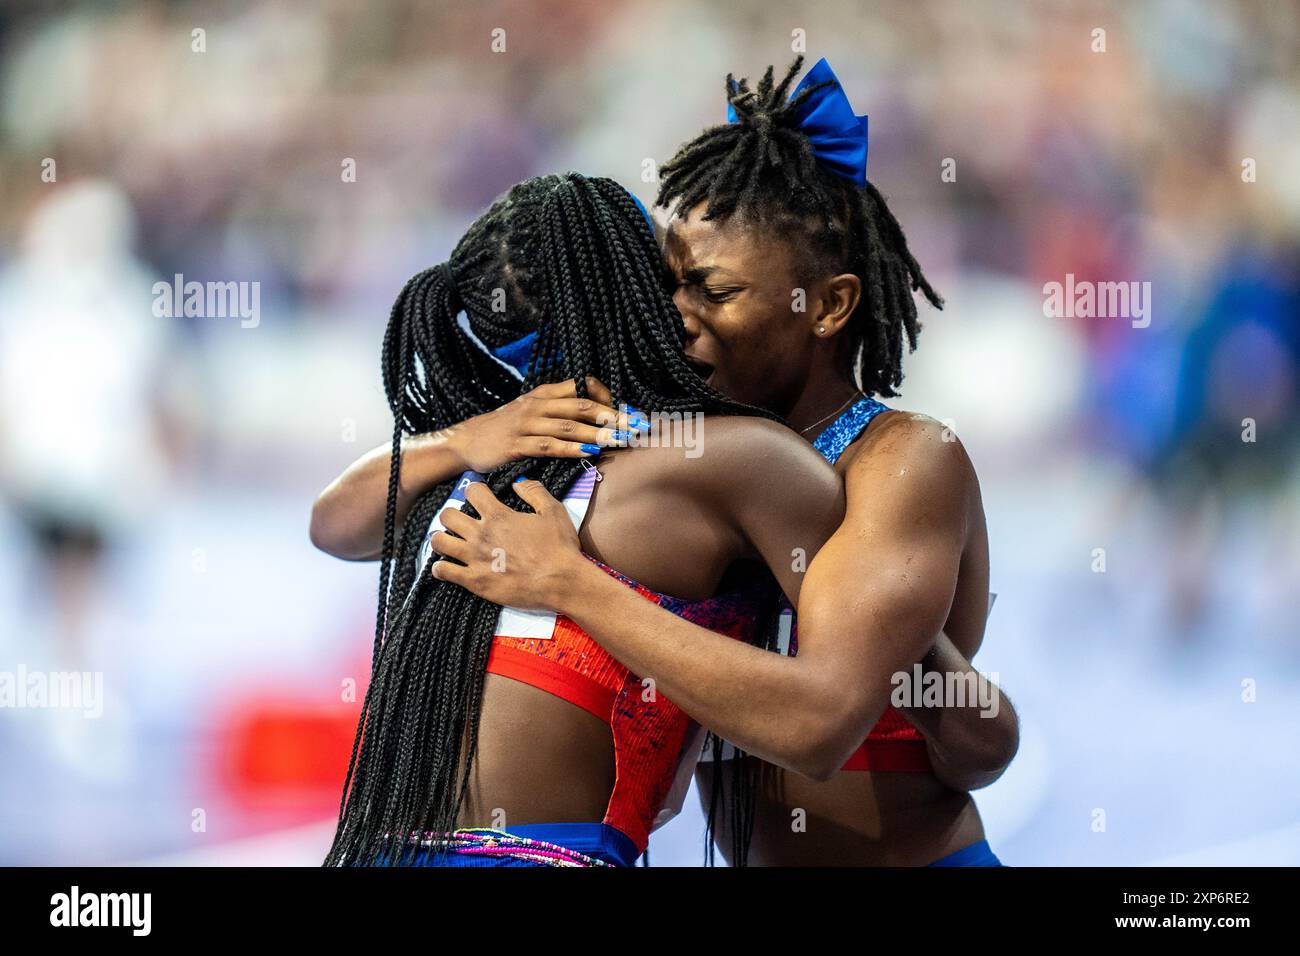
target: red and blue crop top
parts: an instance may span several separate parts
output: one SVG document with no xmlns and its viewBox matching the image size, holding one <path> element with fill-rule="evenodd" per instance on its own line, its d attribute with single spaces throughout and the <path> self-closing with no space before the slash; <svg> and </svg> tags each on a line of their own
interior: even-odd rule
<svg viewBox="0 0 1300 956">
<path fill-rule="evenodd" d="M 691 718 L 609 654 L 572 620 L 562 615 L 502 608 L 485 670 L 545 690 L 609 723 L 614 746 L 615 781 L 603 820 L 629 837 L 641 852 L 675 781 Z M 690 601 L 651 591 L 600 562 L 588 558 L 642 596 L 686 620 L 725 635 L 747 641 L 754 637 L 764 600 L 770 596 L 771 580 L 760 578 L 704 600 Z M 562 500 L 576 527 L 580 527 L 598 476 L 593 468 L 573 483 Z M 465 486 L 482 477 L 468 472 L 458 484 L 447 506 L 462 507 Z M 418 558 L 421 569 L 431 555 L 430 537 L 443 526 L 435 517 Z"/>
</svg>

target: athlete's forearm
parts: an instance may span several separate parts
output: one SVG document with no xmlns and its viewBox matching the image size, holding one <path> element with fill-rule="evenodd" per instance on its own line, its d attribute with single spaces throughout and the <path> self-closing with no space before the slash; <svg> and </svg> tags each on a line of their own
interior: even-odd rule
<svg viewBox="0 0 1300 956">
<path fill-rule="evenodd" d="M 640 596 L 581 556 L 580 563 L 566 569 L 567 593 L 556 609 L 572 619 L 643 680 L 653 680 L 655 693 L 665 695 L 696 721 L 746 751 L 776 765 L 818 779 L 828 779 L 845 760 L 871 724 L 852 695 L 843 692 L 839 675 L 813 664 L 753 647 L 682 619 Z"/>
<path fill-rule="evenodd" d="M 946 785 L 956 790 L 969 791 L 989 785 L 1001 776 L 1018 749 L 1018 718 L 1010 701 L 995 684 L 974 668 L 945 635 L 940 635 L 933 650 L 921 662 L 922 682 L 939 680 L 944 690 L 941 706 L 914 706 L 902 708 L 908 719 L 924 734 L 935 775 Z M 950 699 L 950 695 L 959 691 L 964 699 Z"/>
<path fill-rule="evenodd" d="M 320 494 L 313 507 L 310 531 L 312 543 L 318 548 L 337 557 L 350 560 L 371 560 L 379 557 L 382 549 L 388 486 L 391 464 L 391 445 L 374 448 L 353 463 Z M 401 471 L 396 504 L 396 523 L 400 526 L 414 501 L 429 488 L 458 476 L 468 468 L 461 440 L 461 426 L 443 431 L 405 438 L 402 447 Z"/>
<path fill-rule="evenodd" d="M 632 430 L 648 427 L 642 417 L 614 410 L 608 389 L 595 378 L 586 379 L 587 396 L 578 398 L 576 381 L 543 384 L 491 411 L 440 431 L 404 438 L 395 519 L 400 527 L 415 500 L 432 487 L 470 470 L 486 473 L 509 462 L 529 457 L 590 457 L 601 445 L 626 443 Z M 344 559 L 365 560 L 381 556 L 391 462 L 391 444 L 378 447 L 356 461 L 316 499 L 311 522 L 311 539 L 318 548 Z"/>
</svg>

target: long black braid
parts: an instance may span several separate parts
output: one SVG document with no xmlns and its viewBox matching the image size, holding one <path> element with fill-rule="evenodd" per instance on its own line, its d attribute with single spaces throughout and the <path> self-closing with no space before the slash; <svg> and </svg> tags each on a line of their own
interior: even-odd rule
<svg viewBox="0 0 1300 956">
<path fill-rule="evenodd" d="M 913 350 L 920 327 L 912 291 L 920 291 L 936 309 L 943 305 L 909 250 L 903 230 L 874 184 L 858 185 L 819 164 L 808 136 L 798 127 L 798 108 L 819 83 L 787 101 L 788 91 L 804 60 L 800 55 L 777 85 L 770 65 L 754 91 L 728 73 L 725 90 L 739 121 L 708 129 L 684 145 L 662 168 L 658 203 L 685 212 L 703 202 L 708 203 L 705 219 L 724 221 L 738 213 L 746 222 L 761 223 L 787 238 L 800 255 L 800 271 L 807 277 L 851 272 L 862 280 L 863 295 L 842 336 L 851 379 L 866 393 L 891 397 L 902 381 L 903 340 Z"/>
<path fill-rule="evenodd" d="M 575 379 L 578 395 L 585 395 L 587 375 L 606 383 L 615 401 L 667 413 L 769 414 L 728 400 L 705 385 L 683 360 L 684 328 L 664 282 L 659 246 L 634 199 L 615 182 L 572 174 L 536 178 L 513 188 L 467 231 L 446 263 L 426 270 L 408 282 L 393 307 L 383 343 L 383 377 L 394 426 L 372 671 L 345 780 L 338 827 L 325 865 L 407 861 L 419 846 L 406 836 L 453 831 L 473 773 L 486 664 L 499 607 L 415 566 L 425 531 L 451 492 L 453 481 L 431 488 L 414 503 L 399 536 L 395 519 L 402 436 L 447 428 L 547 382 Z M 497 496 L 517 511 L 528 508 L 512 491 L 513 479 L 526 472 L 558 497 L 579 473 L 583 463 L 570 459 L 528 459 L 496 469 L 485 480 Z M 538 333 L 522 382 L 475 343 L 469 332 L 491 348 Z M 462 308 L 468 319 L 469 331 L 457 319 Z"/>
</svg>

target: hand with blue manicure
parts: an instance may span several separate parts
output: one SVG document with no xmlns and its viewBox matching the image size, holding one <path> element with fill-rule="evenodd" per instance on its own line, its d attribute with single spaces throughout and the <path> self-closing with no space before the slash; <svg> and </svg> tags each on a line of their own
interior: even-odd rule
<svg viewBox="0 0 1300 956">
<path fill-rule="evenodd" d="M 608 388 L 592 376 L 586 379 L 586 397 L 578 397 L 575 380 L 542 385 L 496 409 L 435 432 L 404 437 L 401 460 L 402 480 L 397 491 L 397 520 L 402 522 L 414 501 L 429 489 L 470 470 L 484 475 L 515 461 L 536 457 L 594 459 L 607 447 L 628 447 L 639 431 L 649 430 L 649 421 L 634 409 L 616 405 Z M 350 560 L 376 559 L 381 555 L 386 521 L 385 500 L 391 468 L 391 443 L 385 443 L 357 459 L 318 498 L 312 512 L 311 539 L 315 545 L 328 553 Z"/>
<path fill-rule="evenodd" d="M 649 431 L 651 425 L 647 418 L 637 409 L 627 404 L 627 425 L 632 431 L 643 432 Z"/>
<path fill-rule="evenodd" d="M 632 409 L 625 414 L 615 408 L 609 389 L 592 376 L 587 381 L 587 397 L 578 397 L 574 381 L 541 385 L 495 410 L 472 418 L 446 431 L 446 438 L 457 450 L 465 468 L 486 474 L 510 462 L 531 457 L 590 458 L 599 455 L 604 448 L 627 446 L 631 441 L 634 431 L 648 427 L 648 422 Z"/>
</svg>

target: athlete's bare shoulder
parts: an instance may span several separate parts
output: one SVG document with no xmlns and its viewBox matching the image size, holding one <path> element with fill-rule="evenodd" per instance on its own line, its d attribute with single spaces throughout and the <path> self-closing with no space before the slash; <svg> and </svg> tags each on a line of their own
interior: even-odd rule
<svg viewBox="0 0 1300 956">
<path fill-rule="evenodd" d="M 846 485 L 851 489 L 864 483 L 872 484 L 906 478 L 918 495 L 965 495 L 973 491 L 978 492 L 978 480 L 972 463 L 963 444 L 950 426 L 922 413 L 893 409 L 881 413 L 844 455 L 844 476 Z"/>
<path fill-rule="evenodd" d="M 813 484 L 810 491 L 823 486 L 829 490 L 838 480 L 828 463 L 808 442 L 787 426 L 777 421 L 755 416 L 719 416 L 706 417 L 707 447 L 714 460 L 714 467 L 730 475 L 733 481 L 740 472 L 764 475 L 769 482 L 787 480 Z"/>
<path fill-rule="evenodd" d="M 774 487 L 788 494 L 798 490 L 807 494 L 836 497 L 840 481 L 828 464 L 806 441 L 782 423 L 757 416 L 723 415 L 656 417 L 649 435 L 637 440 L 634 453 L 643 464 L 684 491 L 689 488 L 712 495 L 760 495 L 765 501 L 772 497 Z"/>
</svg>

